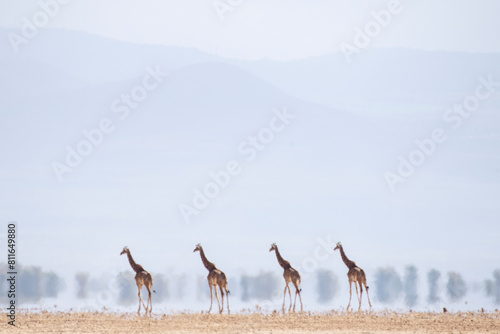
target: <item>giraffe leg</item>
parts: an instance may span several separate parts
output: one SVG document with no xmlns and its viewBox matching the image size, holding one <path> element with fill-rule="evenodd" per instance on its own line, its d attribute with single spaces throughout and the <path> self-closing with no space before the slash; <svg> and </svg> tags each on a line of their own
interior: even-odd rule
<svg viewBox="0 0 500 334">
<path fill-rule="evenodd" d="M 368 285 L 367 287 L 366 283 L 364 283 L 367 296 L 370 308 L 372 307 L 372 305 L 370 299 L 368 289 L 369 291 Z"/>
<path fill-rule="evenodd" d="M 354 281 L 354 284 L 356 289 L 356 293 L 358 300 L 359 304 L 360 302 L 359 295 L 358 286 L 358 282 L 356 281 Z"/>
<path fill-rule="evenodd" d="M 152 297 L 151 286 L 147 285 L 146 286 L 146 287 L 148 291 L 148 299 L 147 304 L 149 308 L 149 315 L 153 314 L 152 313 Z"/>
<path fill-rule="evenodd" d="M 140 316 L 141 302 L 144 307 L 146 311 L 146 315 L 148 313 L 148 309 L 144 303 L 143 299 L 142 298 L 141 294 L 142 286 L 139 290 L 138 294 L 139 300 L 139 306 L 138 313 Z"/>
<path fill-rule="evenodd" d="M 149 294 L 150 304 L 150 316 L 152 313 L 152 294 L 150 290 Z"/>
<path fill-rule="evenodd" d="M 301 305 L 301 312 L 303 312 L 303 304 L 301 298 L 301 291 L 298 289 L 297 291 Z"/>
<path fill-rule="evenodd" d="M 212 308 L 213 300 L 213 290 L 211 285 L 209 283 L 209 286 L 211 294 L 211 302 L 210 307 L 208 311 L 209 315 L 210 313 Z"/>
<path fill-rule="evenodd" d="M 142 287 L 139 281 L 136 278 L 136 282 L 138 289 L 138 294 L 139 302 L 138 315 L 140 315 L 141 303 L 141 287 Z"/>
<path fill-rule="evenodd" d="M 293 312 L 295 312 L 296 301 L 298 292 L 298 290 L 296 289 L 294 301 L 293 306 Z"/>
<path fill-rule="evenodd" d="M 362 298 L 363 288 L 361 283 L 359 283 L 360 292 L 359 303 L 359 307 L 358 311 L 361 311 Z"/>
<path fill-rule="evenodd" d="M 347 311 L 349 311 L 351 301 L 352 297 L 352 281 L 349 281 L 350 289 L 350 295 L 349 302 L 347 307 Z"/>
<path fill-rule="evenodd" d="M 289 313 L 292 307 L 292 303 L 291 290 L 289 286 L 287 284 L 289 294 L 290 302 L 289 309 L 288 311 Z"/>
<path fill-rule="evenodd" d="M 219 310 L 219 313 L 222 313 L 220 302 L 220 301 L 217 291 L 217 287 L 215 284 L 214 289 L 216 298 L 217 298 Z"/>
<path fill-rule="evenodd" d="M 137 311 L 138 315 L 140 315 L 141 303 L 141 289 L 139 288 L 138 296 L 139 298 L 139 304 L 138 313 Z"/>
<path fill-rule="evenodd" d="M 286 293 L 288 286 L 288 284 L 286 284 L 284 291 L 284 296 L 282 308 L 284 314 L 285 312 L 285 307 Z"/>
<path fill-rule="evenodd" d="M 225 288 L 226 293 L 226 297 L 227 303 L 228 314 L 230 314 L 229 301 L 229 290 L 228 292 L 227 288 Z"/>
<path fill-rule="evenodd" d="M 297 295 L 299 296 L 299 299 L 301 303 L 301 312 L 303 311 L 303 307 L 301 298 L 300 287 L 300 282 L 295 282 L 293 283 L 296 290 L 295 293 L 295 295 L 293 307 L 293 311 L 295 312 L 296 303 Z"/>
<path fill-rule="evenodd" d="M 220 311 L 221 315 L 223 313 L 224 301 L 224 295 L 223 288 L 220 286 L 219 285 L 220 293 L 221 293 L 222 307 Z"/>
</svg>

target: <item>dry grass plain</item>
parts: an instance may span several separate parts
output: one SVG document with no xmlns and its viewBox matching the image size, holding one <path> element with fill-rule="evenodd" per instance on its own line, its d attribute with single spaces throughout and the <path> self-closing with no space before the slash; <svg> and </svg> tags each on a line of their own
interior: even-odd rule
<svg viewBox="0 0 500 334">
<path fill-rule="evenodd" d="M 150 318 L 127 314 L 94 312 L 94 313 L 40 312 L 36 313 L 22 313 L 17 315 L 16 329 L 6 323 L 6 314 L 2 313 L 3 323 L 1 332 L 10 333 L 169 333 L 335 333 L 358 334 L 379 333 L 500 333 L 500 313 L 448 313 L 444 314 L 430 313 L 409 313 L 375 312 L 360 314 L 356 313 L 346 314 L 337 313 L 313 314 L 308 313 L 287 315 L 275 314 L 268 315 L 259 313 L 222 315 L 192 314 L 154 315 Z"/>
</svg>

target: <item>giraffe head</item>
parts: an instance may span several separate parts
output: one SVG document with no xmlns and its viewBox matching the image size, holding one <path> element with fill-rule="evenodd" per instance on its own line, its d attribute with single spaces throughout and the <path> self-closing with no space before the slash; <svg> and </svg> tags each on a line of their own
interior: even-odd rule
<svg viewBox="0 0 500 334">
<path fill-rule="evenodd" d="M 126 246 L 125 246 L 120 254 L 121 255 L 126 254 L 129 250 L 130 249 Z"/>
<path fill-rule="evenodd" d="M 277 249 L 277 247 L 276 243 L 273 243 L 271 246 L 270 250 L 269 251 L 269 252 L 273 251 Z"/>
<path fill-rule="evenodd" d="M 200 251 L 202 249 L 201 244 L 197 244 L 194 250 L 193 251 L 193 252 Z"/>
<path fill-rule="evenodd" d="M 334 251 L 341 248 L 342 246 L 341 242 L 337 242 L 336 247 L 335 246 Z"/>
</svg>

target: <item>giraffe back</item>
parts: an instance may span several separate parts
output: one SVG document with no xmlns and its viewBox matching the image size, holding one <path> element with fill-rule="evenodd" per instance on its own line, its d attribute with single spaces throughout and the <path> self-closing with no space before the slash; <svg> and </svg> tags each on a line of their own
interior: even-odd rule
<svg viewBox="0 0 500 334">
<path fill-rule="evenodd" d="M 227 287 L 227 278 L 225 274 L 225 273 L 218 269 L 215 269 L 210 271 L 207 277 L 208 280 L 210 285 L 218 285 L 222 287 Z"/>
<path fill-rule="evenodd" d="M 138 285 L 141 284 L 141 285 L 145 285 L 151 287 L 153 283 L 153 279 L 151 274 L 148 272 L 144 270 L 140 272 L 139 272 L 135 275 L 135 279 Z"/>
<path fill-rule="evenodd" d="M 283 276 L 287 284 L 291 282 L 295 287 L 298 291 L 301 291 L 300 287 L 301 281 L 301 277 L 298 271 L 292 267 L 290 267 L 286 269 L 285 268 Z"/>
<path fill-rule="evenodd" d="M 301 278 L 301 277 L 298 271 L 292 267 L 291 267 L 284 269 L 284 273 L 283 275 L 286 281 L 289 282 L 299 282 L 300 284 Z"/>
<path fill-rule="evenodd" d="M 348 271 L 348 274 L 347 274 L 350 281 L 352 281 L 362 283 L 366 283 L 366 275 L 364 271 L 364 270 L 357 266 Z"/>
</svg>

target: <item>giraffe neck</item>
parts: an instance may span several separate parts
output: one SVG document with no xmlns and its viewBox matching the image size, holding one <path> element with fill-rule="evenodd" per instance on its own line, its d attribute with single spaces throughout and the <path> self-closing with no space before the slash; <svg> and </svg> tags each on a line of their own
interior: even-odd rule
<svg viewBox="0 0 500 334">
<path fill-rule="evenodd" d="M 276 247 L 275 251 L 277 259 L 280 265 L 281 266 L 285 269 L 287 269 L 291 267 L 290 263 L 288 261 L 284 260 L 279 252 L 278 248 Z"/>
<path fill-rule="evenodd" d="M 342 259 L 346 266 L 350 269 L 351 269 L 357 266 L 356 265 L 355 262 L 348 259 L 344 251 L 342 246 L 340 246 L 340 251 Z"/>
<path fill-rule="evenodd" d="M 211 271 L 217 268 L 216 267 L 216 266 L 207 259 L 204 252 L 202 248 L 200 248 L 200 255 L 203 263 L 207 270 Z"/>
<path fill-rule="evenodd" d="M 143 267 L 137 264 L 132 257 L 130 251 L 128 251 L 127 254 L 128 259 L 131 266 L 133 270 L 137 273 L 144 271 Z"/>
</svg>

